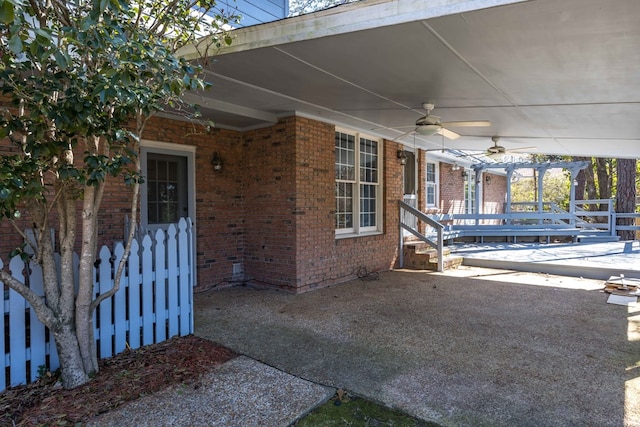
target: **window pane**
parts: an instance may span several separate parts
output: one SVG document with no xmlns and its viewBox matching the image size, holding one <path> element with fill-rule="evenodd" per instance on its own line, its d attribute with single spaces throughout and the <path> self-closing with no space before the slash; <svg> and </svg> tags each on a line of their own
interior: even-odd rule
<svg viewBox="0 0 640 427">
<path fill-rule="evenodd" d="M 353 181 L 355 178 L 355 143 L 354 136 L 336 132 L 335 141 L 335 156 L 336 160 L 335 167 L 336 180 L 348 180 Z"/>
<path fill-rule="evenodd" d="M 157 203 L 148 203 L 148 222 L 151 223 L 156 223 L 158 222 L 158 218 L 157 209 L 158 211 Z"/>
<path fill-rule="evenodd" d="M 157 162 L 154 160 L 149 159 L 147 167 L 147 179 L 150 180 L 155 180 L 157 177 Z"/>
<path fill-rule="evenodd" d="M 464 201 L 465 205 L 465 213 L 469 214 L 471 213 L 475 213 L 475 171 L 467 170 L 467 176 L 465 180 L 465 191 L 464 195 L 465 199 Z"/>
<path fill-rule="evenodd" d="M 377 206 L 381 188 L 378 184 L 381 178 L 378 167 L 380 143 L 377 141 L 342 132 L 335 132 L 335 166 L 336 188 L 336 207 L 335 222 L 336 230 L 342 230 L 346 232 L 362 229 L 368 233 L 378 227 Z"/>
<path fill-rule="evenodd" d="M 430 185 L 428 185 L 426 189 L 426 200 L 427 206 L 434 206 L 435 204 L 435 187 Z"/>
<path fill-rule="evenodd" d="M 353 193 L 353 183 L 336 182 L 336 229 L 347 229 L 353 227 L 353 205 L 352 201 Z"/>
<path fill-rule="evenodd" d="M 167 187 L 166 183 L 162 182 L 160 182 L 156 185 L 158 185 L 158 197 L 157 201 L 161 202 L 165 202 L 167 199 Z"/>
<path fill-rule="evenodd" d="M 378 158 L 377 155 L 377 142 L 363 138 L 360 138 L 360 180 L 363 182 L 378 182 L 377 167 Z"/>
<path fill-rule="evenodd" d="M 435 170 L 435 164 L 433 163 L 427 163 L 426 176 L 426 181 L 429 182 L 434 182 L 436 181 Z"/>
<path fill-rule="evenodd" d="M 166 200 L 168 201 L 177 202 L 178 198 L 177 197 L 177 188 L 176 183 L 171 182 L 166 184 Z"/>
<path fill-rule="evenodd" d="M 361 219 L 360 227 L 372 227 L 376 225 L 376 202 L 375 198 L 376 192 L 376 186 L 372 185 L 361 185 L 360 206 L 360 221 Z"/>
<path fill-rule="evenodd" d="M 168 174 L 167 179 L 171 181 L 177 181 L 178 177 L 178 166 L 176 162 L 168 162 L 167 166 L 168 172 Z"/>
<path fill-rule="evenodd" d="M 147 198 L 148 202 L 155 202 L 157 199 L 157 187 L 156 189 L 157 183 L 155 182 L 148 182 L 147 189 Z"/>
<path fill-rule="evenodd" d="M 167 178 L 167 162 L 165 161 L 157 161 L 158 168 L 157 175 L 158 180 L 166 180 Z"/>
<path fill-rule="evenodd" d="M 149 224 L 159 224 L 176 223 L 186 210 L 187 191 L 185 187 L 186 183 L 186 158 L 152 153 L 148 155 L 147 168 L 147 220 Z"/>
</svg>

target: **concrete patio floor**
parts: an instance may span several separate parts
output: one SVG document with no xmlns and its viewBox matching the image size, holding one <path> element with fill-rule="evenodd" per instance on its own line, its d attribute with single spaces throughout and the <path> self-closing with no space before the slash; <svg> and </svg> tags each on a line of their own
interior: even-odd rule
<svg viewBox="0 0 640 427">
<path fill-rule="evenodd" d="M 607 304 L 602 281 L 464 266 L 449 273 L 428 273 L 402 270 L 381 273 L 378 281 L 358 280 L 299 295 L 247 287 L 210 291 L 195 295 L 195 334 L 222 344 L 238 352 L 300 378 L 335 388 L 341 387 L 352 392 L 446 426 L 640 426 L 640 309 Z"/>
<path fill-rule="evenodd" d="M 454 254 L 463 256 L 465 265 L 481 267 L 510 269 L 519 271 L 540 272 L 569 276 L 605 280 L 612 276 L 623 274 L 627 277 L 633 277 L 640 278 L 640 241 L 618 241 L 616 242 L 586 243 L 555 243 L 551 244 L 529 243 L 497 243 L 475 244 L 456 244 L 451 247 Z"/>
</svg>

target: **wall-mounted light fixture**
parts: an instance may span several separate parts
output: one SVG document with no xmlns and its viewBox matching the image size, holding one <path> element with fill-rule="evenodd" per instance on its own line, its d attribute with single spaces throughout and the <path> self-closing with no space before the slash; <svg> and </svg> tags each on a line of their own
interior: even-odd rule
<svg viewBox="0 0 640 427">
<path fill-rule="evenodd" d="M 460 166 L 456 163 L 458 162 L 454 162 L 453 166 L 451 168 L 452 171 L 456 171 L 460 170 Z"/>
<path fill-rule="evenodd" d="M 489 183 L 490 185 L 492 178 L 490 175 L 486 175 L 485 177 L 485 181 L 488 185 Z"/>
<path fill-rule="evenodd" d="M 402 165 L 406 165 L 407 161 L 407 156 L 404 150 L 398 150 L 397 153 L 397 157 L 400 161 L 401 166 Z"/>
<path fill-rule="evenodd" d="M 223 161 L 222 159 L 217 152 L 214 152 L 211 159 L 211 164 L 213 165 L 213 169 L 215 173 L 221 173 L 222 171 L 223 165 Z"/>
</svg>

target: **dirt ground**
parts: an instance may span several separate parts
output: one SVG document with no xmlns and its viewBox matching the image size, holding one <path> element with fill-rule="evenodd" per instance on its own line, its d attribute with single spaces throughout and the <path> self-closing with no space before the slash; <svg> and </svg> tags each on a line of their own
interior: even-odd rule
<svg viewBox="0 0 640 427">
<path fill-rule="evenodd" d="M 0 394 L 0 426 L 72 425 L 85 422 L 100 414 L 114 409 L 127 402 L 155 392 L 175 384 L 194 384 L 205 373 L 236 356 L 233 352 L 210 341 L 193 336 L 172 338 L 165 342 L 131 351 L 126 351 L 118 355 L 100 362 L 100 371 L 89 383 L 72 390 L 66 390 L 61 387 L 55 374 L 50 373 L 33 384 L 12 388 Z"/>
</svg>

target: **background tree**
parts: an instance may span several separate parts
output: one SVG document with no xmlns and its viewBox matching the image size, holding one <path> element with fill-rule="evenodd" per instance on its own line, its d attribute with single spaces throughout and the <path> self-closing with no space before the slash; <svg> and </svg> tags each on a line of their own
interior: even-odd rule
<svg viewBox="0 0 640 427">
<path fill-rule="evenodd" d="M 132 188 L 131 218 L 136 219 L 139 184 L 141 180 L 138 156 L 138 144 L 148 118 L 168 106 L 178 110 L 183 91 L 207 87 L 199 75 L 199 67 L 175 56 L 176 49 L 194 43 L 205 58 L 211 49 L 231 41 L 221 28 L 229 19 L 216 13 L 214 1 L 178 0 L 74 0 L 66 2 L 43 0 L 0 0 L 0 87 L 4 101 L 0 110 L 0 138 L 8 138 L 13 154 L 3 156 L 0 162 L 0 214 L 21 233 L 19 216 L 35 226 L 36 241 L 23 234 L 23 238 L 34 254 L 31 261 L 41 264 L 43 271 L 44 299 L 4 270 L 0 270 L 0 279 L 26 299 L 54 338 L 60 361 L 63 386 L 72 388 L 84 383 L 98 370 L 92 317 L 98 303 L 116 293 L 133 237 L 133 226 L 128 237 L 124 256 L 118 267 L 113 289 L 93 299 L 93 271 L 97 248 L 98 215 L 108 175 L 122 177 Z M 73 272 L 73 251 L 79 247 L 79 272 Z M 54 252 L 56 246 L 60 254 L 60 267 L 58 272 Z M 197 42 L 196 35 L 213 34 Z M 56 228 L 56 243 L 48 230 Z M 79 287 L 74 290 L 74 277 L 77 273 Z"/>
<path fill-rule="evenodd" d="M 594 158 L 593 163 L 595 167 L 595 172 L 597 181 L 598 197 L 600 199 L 607 200 L 612 198 L 613 194 L 614 176 L 616 168 L 614 159 L 600 158 Z M 599 210 L 607 210 L 609 205 L 605 203 L 601 203 L 599 206 Z"/>
<path fill-rule="evenodd" d="M 569 209 L 570 190 L 569 185 L 569 180 L 566 173 L 558 173 L 552 169 L 546 172 L 543 179 L 543 202 L 549 202 L 554 203 L 565 210 Z M 512 184 L 512 202 L 535 202 L 538 196 L 537 187 L 537 182 L 538 176 L 532 172 L 531 176 L 524 176 L 520 178 Z"/>
<path fill-rule="evenodd" d="M 636 193 L 637 165 L 636 159 L 617 159 L 617 166 L 616 170 L 617 174 L 616 212 L 625 213 L 632 213 L 636 211 Z M 635 237 L 635 232 L 632 230 L 619 230 L 618 234 L 622 240 L 633 240 Z M 621 218 L 617 220 L 617 225 L 633 225 L 634 222 L 633 218 Z"/>
<path fill-rule="evenodd" d="M 329 8 L 335 6 L 360 0 L 290 0 L 289 5 L 289 16 L 295 16 Z"/>
<path fill-rule="evenodd" d="M 634 159 L 612 159 L 574 157 L 575 161 L 588 160 L 593 164 L 579 173 L 577 177 L 576 198 L 581 199 L 585 198 L 585 192 L 587 199 L 608 199 L 615 197 L 616 201 L 615 210 L 621 213 L 632 213 L 637 211 L 636 199 L 637 189 L 640 184 L 638 180 L 640 176 L 640 164 Z M 624 240 L 635 239 L 635 232 L 622 230 L 617 233 Z M 634 219 L 618 219 L 618 225 L 632 225 Z M 598 206 L 598 210 L 607 210 L 607 204 L 603 203 Z"/>
</svg>

